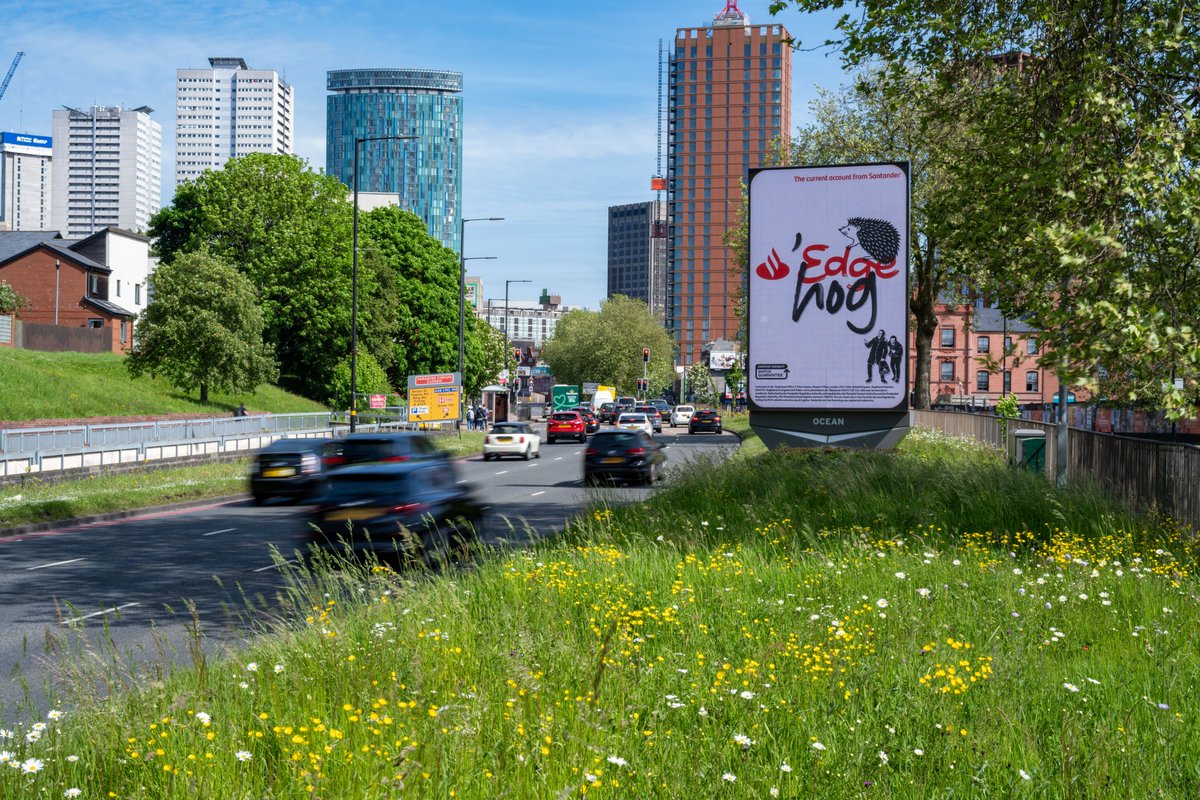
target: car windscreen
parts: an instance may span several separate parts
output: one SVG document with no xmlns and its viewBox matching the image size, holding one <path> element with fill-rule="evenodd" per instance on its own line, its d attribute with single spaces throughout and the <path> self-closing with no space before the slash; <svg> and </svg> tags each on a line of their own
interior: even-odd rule
<svg viewBox="0 0 1200 800">
<path fill-rule="evenodd" d="M 593 447 L 598 446 L 608 446 L 625 445 L 641 441 L 639 436 L 635 433 L 629 432 L 607 432 L 602 434 L 597 434 L 593 439 Z"/>
<path fill-rule="evenodd" d="M 387 472 L 369 472 L 350 475 L 340 474 L 335 472 L 328 483 L 325 494 L 327 499 L 334 501 L 351 498 L 379 498 L 381 502 L 396 503 L 403 502 L 407 493 L 407 475 Z"/>
<path fill-rule="evenodd" d="M 411 451 L 406 442 L 390 440 L 380 440 L 365 439 L 361 440 L 348 440 L 344 442 L 342 456 L 348 460 L 353 461 L 375 461 L 388 458 L 398 453 L 403 454 Z"/>
<path fill-rule="evenodd" d="M 575 421 L 579 415 L 575 412 L 557 412 L 552 415 L 552 419 L 556 421 Z"/>
<path fill-rule="evenodd" d="M 638 424 L 641 423 L 645 423 L 647 419 L 645 414 L 622 414 L 619 420 L 619 424 L 630 423 Z"/>
<path fill-rule="evenodd" d="M 528 429 L 526 425 L 512 424 L 503 424 L 501 425 L 497 425 L 492 429 L 491 433 L 496 434 L 508 435 L 515 434 L 527 433 Z"/>
</svg>

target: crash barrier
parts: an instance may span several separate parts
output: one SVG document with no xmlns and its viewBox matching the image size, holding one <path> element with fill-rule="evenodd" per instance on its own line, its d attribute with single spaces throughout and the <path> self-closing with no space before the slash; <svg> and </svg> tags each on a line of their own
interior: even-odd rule
<svg viewBox="0 0 1200 800">
<path fill-rule="evenodd" d="M 1117 496 L 1146 508 L 1152 508 L 1196 530 L 1200 530 L 1200 447 L 1188 444 L 1158 441 L 1069 428 L 1066 472 L 1068 483 L 1084 475 Z M 1024 419 L 1007 419 L 1007 437 L 1001 438 L 1002 418 L 993 415 L 913 410 L 912 424 L 974 439 L 1006 450 L 1012 463 L 1041 472 L 1050 480 L 1056 475 L 1055 426 Z M 1044 438 L 1037 442 L 1039 431 Z"/>
</svg>

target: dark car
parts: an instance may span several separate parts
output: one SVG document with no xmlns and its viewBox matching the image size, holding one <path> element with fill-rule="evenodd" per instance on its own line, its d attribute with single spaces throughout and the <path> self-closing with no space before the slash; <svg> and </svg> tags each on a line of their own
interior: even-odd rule
<svg viewBox="0 0 1200 800">
<path fill-rule="evenodd" d="M 329 461 L 337 459 L 338 445 L 333 440 L 322 438 L 284 438 L 272 442 L 255 456 L 249 474 L 250 491 L 255 504 L 260 505 L 272 498 L 283 498 L 297 502 L 307 499 L 318 486 L 330 466 Z"/>
<path fill-rule="evenodd" d="M 638 482 L 647 485 L 662 477 L 666 458 L 661 447 L 643 432 L 630 430 L 604 430 L 592 436 L 585 452 L 583 479 L 585 485 L 593 485 L 602 481 Z"/>
<path fill-rule="evenodd" d="M 692 415 L 688 424 L 689 434 L 694 434 L 701 431 L 710 431 L 718 434 L 722 433 L 722 423 L 720 415 L 716 411 L 709 409 L 701 409 L 695 411 Z"/>
<path fill-rule="evenodd" d="M 598 431 L 601 424 L 599 418 L 589 409 L 581 410 L 579 414 L 583 417 L 585 425 L 585 433 L 589 435 Z"/>
<path fill-rule="evenodd" d="M 456 465 L 450 460 L 425 459 L 402 462 L 365 464 L 344 468 L 328 475 L 309 517 L 315 545 L 334 552 L 373 553 L 379 556 L 395 556 L 401 559 L 433 561 L 440 555 L 462 550 L 477 538 L 484 510 L 470 488 L 460 483 Z"/>
<path fill-rule="evenodd" d="M 586 441 L 586 424 L 582 416 L 577 411 L 558 411 L 552 413 L 547 423 L 547 444 L 553 444 L 557 439 L 568 438 L 575 439 L 581 443 Z"/>
<path fill-rule="evenodd" d="M 357 464 L 377 462 L 383 463 L 425 459 L 447 459 L 448 454 L 434 446 L 428 436 L 421 433 L 407 432 L 375 433 L 353 433 L 340 440 L 341 452 L 327 460 L 330 468 L 341 468 Z"/>
<path fill-rule="evenodd" d="M 656 406 L 649 404 L 639 404 L 634 407 L 633 413 L 645 413 L 652 425 L 654 432 L 658 433 L 662 433 L 662 417 L 659 410 Z"/>
<path fill-rule="evenodd" d="M 606 402 L 601 404 L 598 415 L 600 423 L 615 424 L 618 415 L 616 402 Z"/>
</svg>

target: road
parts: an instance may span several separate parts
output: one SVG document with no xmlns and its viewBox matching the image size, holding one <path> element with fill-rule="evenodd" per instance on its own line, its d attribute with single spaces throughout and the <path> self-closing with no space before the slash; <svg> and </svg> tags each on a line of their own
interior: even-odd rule
<svg viewBox="0 0 1200 800">
<path fill-rule="evenodd" d="M 37 713 L 46 711 L 43 686 L 57 675 L 59 659 L 47 657 L 48 640 L 64 641 L 66 631 L 80 631 L 74 645 L 144 663 L 157 663 L 164 647 L 173 660 L 186 662 L 191 607 L 201 622 L 207 652 L 238 644 L 253 632 L 256 617 L 277 606 L 272 599 L 283 584 L 276 551 L 286 563 L 304 549 L 307 536 L 302 507 L 269 504 L 262 507 L 239 501 L 0 539 L 0 724 L 28 717 L 21 707 L 27 684 Z M 558 530 L 590 498 L 601 492 L 622 502 L 640 501 L 654 488 L 584 488 L 581 483 L 583 444 L 572 443 L 543 444 L 541 459 L 484 462 L 479 455 L 459 462 L 463 479 L 473 485 L 490 510 L 482 540 L 496 546 L 520 545 Z M 724 458 L 737 448 L 733 435 L 679 435 L 668 428 L 655 438 L 665 446 L 670 470 L 698 457 Z M 82 666 L 106 661 L 78 651 L 69 661 Z"/>
</svg>

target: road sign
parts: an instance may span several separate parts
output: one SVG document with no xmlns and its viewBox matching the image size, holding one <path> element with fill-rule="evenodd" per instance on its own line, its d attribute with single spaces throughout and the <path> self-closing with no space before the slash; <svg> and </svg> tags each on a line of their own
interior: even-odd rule
<svg viewBox="0 0 1200 800">
<path fill-rule="evenodd" d="M 580 402 L 580 396 L 579 387 L 574 385 L 554 385 L 552 388 L 552 410 L 557 411 L 574 409 Z"/>
<path fill-rule="evenodd" d="M 600 385 L 596 382 L 586 382 L 582 384 L 582 394 L 585 396 L 594 396 L 599 389 Z"/>
<path fill-rule="evenodd" d="M 461 419 L 461 373 L 445 373 L 408 376 L 408 422 L 440 422 L 455 421 Z"/>
<path fill-rule="evenodd" d="M 369 407 L 372 409 L 382 409 L 386 407 L 386 395 L 382 394 L 373 394 L 369 396 Z"/>
</svg>

